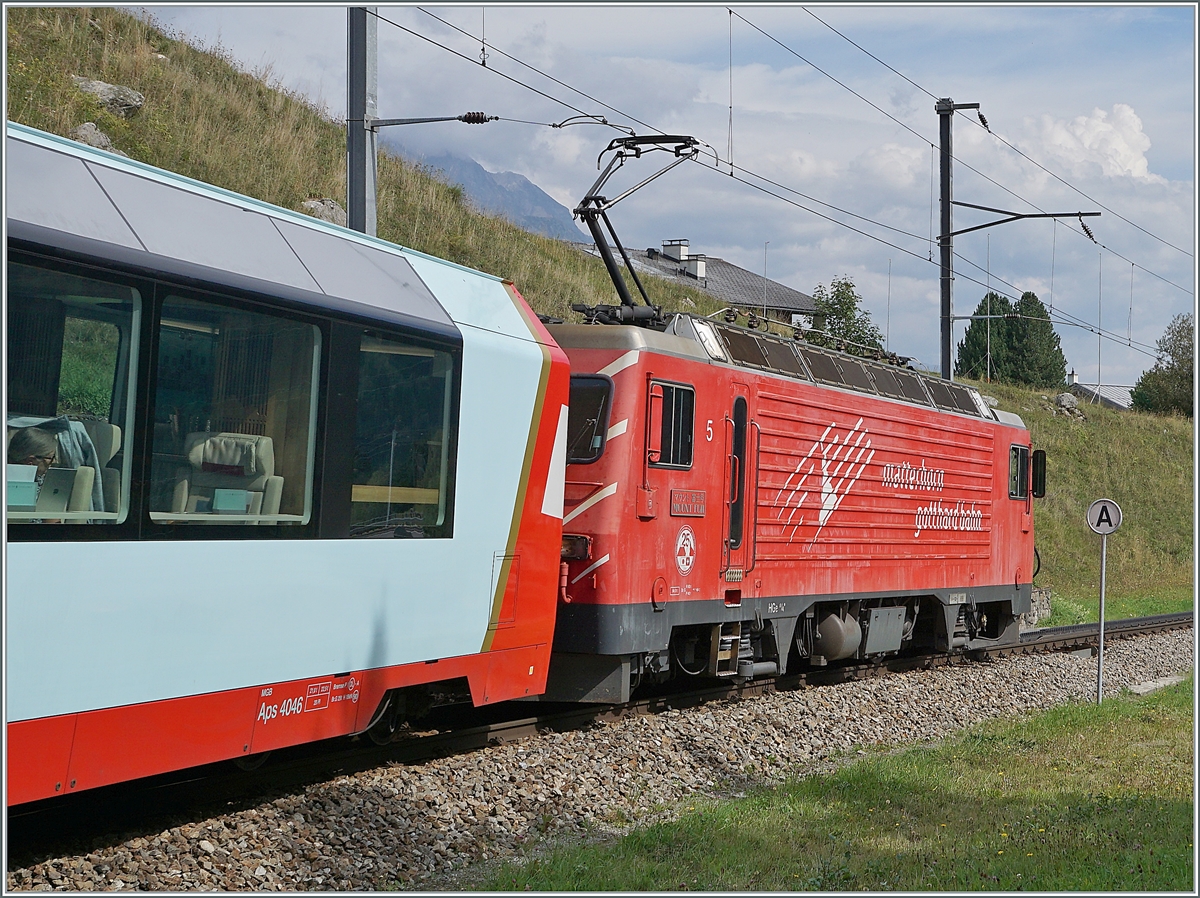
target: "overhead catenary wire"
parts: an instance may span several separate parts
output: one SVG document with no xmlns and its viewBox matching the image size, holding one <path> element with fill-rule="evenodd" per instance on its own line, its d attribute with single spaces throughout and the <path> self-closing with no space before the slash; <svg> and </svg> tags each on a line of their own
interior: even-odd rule
<svg viewBox="0 0 1200 898">
<path fill-rule="evenodd" d="M 568 90 L 652 131 L 662 130 L 595 97 L 504 51 L 493 44 L 489 47 L 493 52 L 525 68 Z M 466 37 L 476 39 L 470 33 L 424 8 L 418 5 L 417 10 L 427 16 L 434 19 L 454 31 Z M 526 84 L 508 76 L 503 76 L 544 96 L 550 96 Z M 418 34 L 387 19 L 384 20 L 411 33 Z M 556 98 L 556 101 L 573 109 L 576 108 Z M 451 52 L 461 55 L 451 48 L 438 44 Z"/>
<path fill-rule="evenodd" d="M 388 18 L 376 10 L 371 12 L 376 18 L 428 43 L 446 51 L 458 57 L 475 65 L 476 61 L 465 54 Z M 487 67 L 489 71 L 568 109 L 585 116 L 594 117 L 589 113 L 563 100 L 553 96 L 492 67 Z M 618 126 L 610 125 L 615 128 Z"/>
<path fill-rule="evenodd" d="M 738 181 L 782 201 L 802 209 L 863 236 L 867 237 L 915 258 L 928 262 L 929 259 L 904 247 L 898 245 L 848 224 L 788 198 L 780 195 L 748 180 L 736 176 L 734 166 L 727 162 L 730 166 L 729 175 Z M 614 112 L 655 131 L 661 130 L 650 124 L 617 108 L 558 79 L 492 45 L 491 49 L 498 54 L 519 64 L 574 92 L 591 100 L 604 108 Z M 810 201 L 836 210 L 841 213 L 900 234 L 924 241 L 926 238 L 857 214 L 817 199 L 809 197 L 770 179 L 744 168 L 735 169 L 751 177 L 757 178 L 780 189 L 802 196 Z M 493 72 L 509 81 L 571 110 L 584 117 L 616 129 L 628 132 L 628 129 L 608 122 L 601 117 L 585 112 L 572 104 L 551 95 L 518 79 L 499 71 L 493 67 L 489 67 L 489 71 Z M 452 48 L 414 30 L 406 27 L 376 12 L 375 14 L 377 18 L 407 33 L 463 59 L 475 63 L 469 57 Z M 453 30 L 467 37 L 474 37 L 462 29 L 417 6 L 420 11 L 442 23 Z M 808 62 L 774 38 L 762 31 L 739 14 L 731 11 L 731 15 L 736 15 L 750 25 L 806 62 Z M 927 143 L 930 143 L 923 135 L 881 110 L 886 115 L 893 119 Z M 1071 321 L 1066 323 L 1096 332 L 1097 328 L 1087 323 L 1078 323 Z M 959 274 L 963 279 L 982 286 L 987 285 L 983 282 L 964 274 Z M 720 159 L 719 155 L 714 150 L 713 155 L 715 161 L 718 166 L 725 161 Z M 1101 333 L 1102 338 L 1115 339 L 1120 343 L 1126 340 Z M 956 253 L 960 257 L 978 269 L 979 266 Z M 1023 201 L 1028 202 L 1011 191 L 1007 191 Z M 973 171 L 977 171 L 965 163 L 961 163 Z M 976 172 L 988 180 L 992 180 L 982 173 Z M 534 122 L 531 124 L 544 125 L 548 123 Z M 846 88 L 857 96 L 860 96 L 851 89 Z M 1001 185 L 993 181 L 1003 189 L 1008 190 Z M 1147 272 L 1161 278 L 1153 272 Z M 698 158 L 693 160 L 695 162 L 699 162 Z M 866 101 L 875 108 L 870 102 Z"/>
<path fill-rule="evenodd" d="M 985 121 L 979 122 L 960 111 L 956 111 L 957 115 L 981 127 L 1010 149 L 1081 196 L 1150 237 L 1189 257 L 1193 257 L 1193 253 L 1175 245 L 1144 228 L 1089 195 L 1034 159 L 992 130 Z M 917 89 L 936 101 L 940 98 L 880 58 L 863 47 L 805 7 L 804 11 L 834 33 Z"/>
<path fill-rule="evenodd" d="M 661 129 L 649 123 L 611 105 L 549 74 L 498 48 L 493 45 L 491 49 L 500 55 L 601 106 L 653 131 Z M 808 60 L 739 14 L 729 9 L 731 23 L 734 15 L 780 46 L 834 81 L 931 146 L 935 146 L 924 135 L 878 107 L 870 101 L 814 65 Z M 495 72 L 508 80 L 575 111 L 587 115 L 576 107 L 491 67 L 489 71 Z M 470 59 L 453 49 L 376 13 L 378 18 L 451 53 L 464 59 Z M 955 157 L 960 164 L 1014 196 L 1041 212 L 1040 207 L 986 175 L 964 161 Z M 419 11 L 443 24 L 447 27 L 464 36 L 475 39 L 475 36 L 431 12 L 421 7 L 416 7 Z M 1139 265 L 1144 271 L 1191 296 L 1191 291 L 1156 273 Z M 855 216 L 859 218 L 892 230 L 898 230 L 882 223 L 860 216 Z M 1104 248 L 1125 261 L 1133 262 L 1105 245 Z M 762 177 L 742 167 L 740 170 L 756 177 Z M 605 122 L 617 130 L 626 130 L 615 125 Z M 731 175 L 734 167 L 730 160 Z M 782 186 L 781 189 L 791 190 Z"/>
<path fill-rule="evenodd" d="M 733 12 L 737 17 L 763 36 L 830 79 L 886 117 L 926 143 L 931 144 L 929 139 L 914 128 L 892 115 L 867 98 L 811 62 L 807 58 L 740 14 Z M 957 163 L 1015 198 L 1044 214 L 1045 210 L 1032 201 L 1025 198 L 1010 188 L 984 173 L 957 156 L 951 154 L 951 158 Z M 1087 234 L 1068 225 L 1064 225 L 1071 231 L 1094 241 L 1104 249 L 1127 262 L 1131 260 Z M 1139 268 L 1190 296 L 1193 292 L 1163 276 L 1138 264 Z M 913 84 L 932 97 L 931 93 L 924 88 Z"/>
</svg>

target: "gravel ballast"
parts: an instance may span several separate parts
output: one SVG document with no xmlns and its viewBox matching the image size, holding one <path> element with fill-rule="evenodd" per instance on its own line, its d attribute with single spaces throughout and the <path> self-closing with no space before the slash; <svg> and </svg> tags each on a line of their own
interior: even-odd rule
<svg viewBox="0 0 1200 898">
<path fill-rule="evenodd" d="M 9 890 L 251 890 L 429 888 L 465 865 L 521 855 L 540 840 L 571 841 L 672 817 L 682 802 L 702 796 L 725 797 L 799 773 L 820 772 L 864 745 L 894 745 L 938 739 L 990 717 L 1015 715 L 1095 696 L 1096 660 L 1050 653 L 955 665 L 832 686 L 816 687 L 626 719 L 580 731 L 550 733 L 468 754 L 409 766 L 387 766 L 311 786 L 299 793 L 73 857 L 65 857 L 6 872 Z M 1187 629 L 1115 641 L 1105 647 L 1105 690 L 1107 695 L 1193 668 L 1193 630 Z"/>
</svg>

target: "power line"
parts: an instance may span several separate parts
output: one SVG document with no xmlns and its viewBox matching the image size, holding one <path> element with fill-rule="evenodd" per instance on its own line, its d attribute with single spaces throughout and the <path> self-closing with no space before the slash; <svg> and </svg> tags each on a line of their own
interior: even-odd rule
<svg viewBox="0 0 1200 898">
<path fill-rule="evenodd" d="M 807 64 L 817 71 L 845 89 L 883 115 L 920 139 L 925 143 L 932 145 L 931 141 L 918 131 L 889 113 L 856 91 L 825 71 L 802 55 L 757 25 L 738 13 L 730 11 L 749 26 L 786 51 Z M 1044 210 L 1035 203 L 1027 199 L 1008 187 L 1002 184 L 974 167 L 964 160 L 952 154 L 952 157 L 956 162 L 1007 193 L 1034 208 L 1039 212 L 1044 213 Z M 1193 292 L 1163 276 L 1156 273 L 1138 264 L 1137 267 L 1190 296 Z M 1125 261 L 1137 265 L 1133 261 L 1109 247 L 1100 244 L 1102 248 Z M 924 88 L 917 85 L 909 79 L 898 72 L 896 72 L 901 77 L 913 84 L 925 93 L 932 97 L 933 95 Z M 1084 236 L 1080 231 L 1072 227 L 1064 222 L 1064 226 L 1080 236 Z M 871 54 L 864 50 L 870 56 L 880 62 L 894 72 L 897 71 Z M 848 41 L 849 39 L 842 35 L 830 26 L 826 25 Z M 1118 214 L 1119 213 L 1112 213 L 1123 220 L 1128 221 Z M 805 11 L 817 18 L 814 14 L 807 10 Z M 1150 236 L 1156 236 L 1151 233 Z M 859 47 L 860 51 L 863 48 Z M 1127 222 L 1132 225 L 1132 222 Z M 1162 239 L 1156 237 L 1155 239 Z M 850 41 L 853 45 L 854 42 Z M 857 48 L 858 45 L 854 44 Z"/>
<path fill-rule="evenodd" d="M 373 16 L 407 33 L 442 49 L 474 65 L 479 64 L 472 58 L 452 48 L 418 32 L 408 28 L 374 11 Z M 581 115 L 598 118 L 565 101 L 555 97 L 491 67 L 487 67 L 489 71 L 513 83 L 523 87 L 549 100 L 565 107 Z"/>
<path fill-rule="evenodd" d="M 1082 196 L 1111 214 L 1163 244 L 1193 258 L 1192 253 L 1173 244 L 1145 229 L 1084 192 L 1035 160 L 994 132 L 986 125 L 971 118 L 960 111 L 958 115 L 987 131 L 1003 144 L 1039 168 Z M 860 45 L 805 7 L 804 11 L 844 40 L 904 80 L 936 101 L 938 97 Z"/>
<path fill-rule="evenodd" d="M 734 174 L 735 169 L 731 163 L 724 163 L 730 165 L 729 175 L 739 182 L 782 201 L 811 213 L 832 223 L 848 229 L 925 262 L 929 261 L 926 257 L 834 218 L 749 181 Z M 749 170 L 741 167 L 738 171 L 783 190 L 844 214 L 900 234 L 924 241 L 923 237 L 849 211 L 809 196 Z M 651 125 L 612 106 L 572 86 L 553 77 L 507 53 L 491 44 L 491 49 L 508 59 L 521 65 L 576 93 L 589 99 L 605 108 L 617 113 L 652 130 L 660 130 Z M 582 116 L 618 130 L 622 130 L 619 126 L 613 125 L 600 117 L 584 112 L 571 104 L 544 92 L 526 83 L 488 66 L 489 70 L 511 82 L 523 87 L 543 97 L 568 108 Z M 377 18 L 394 26 L 405 32 L 421 39 L 475 65 L 475 61 L 464 54 L 381 15 L 375 13 Z M 825 74 L 837 83 L 856 95 L 875 108 L 920 138 L 925 142 L 925 138 L 912 128 L 896 119 L 851 89 L 827 74 L 814 65 L 813 67 Z M 730 10 L 731 14 L 737 16 L 764 35 L 808 64 L 813 65 L 808 60 L 793 51 L 739 14 Z M 1083 327 L 1095 332 L 1100 336 L 1128 345 L 1125 339 L 1118 340 L 1108 334 L 1097 331 L 1095 327 L 1080 320 L 1079 323 L 1072 321 L 1063 322 L 1072 326 Z M 474 36 L 463 30 L 456 27 L 433 14 L 421 9 L 421 11 L 434 18 L 463 35 L 474 38 Z M 988 285 L 983 282 L 964 274 L 960 273 L 961 278 L 986 288 Z M 992 180 L 964 162 L 965 166 L 988 180 Z M 713 154 L 717 166 L 723 162 L 714 149 Z M 975 267 L 980 268 L 977 264 L 964 257 L 958 256 Z M 1025 202 L 1029 202 L 1011 191 L 1007 191 Z M 544 125 L 549 123 L 533 122 L 525 122 L 529 124 Z M 1114 250 L 1102 247 L 1117 255 Z M 1019 290 L 1013 285 L 1007 284 L 1015 290 Z M 993 181 L 998 186 L 1006 190 L 1003 186 Z M 1157 277 L 1161 277 L 1152 272 L 1146 271 Z M 554 128 L 562 125 L 549 125 Z M 711 167 L 700 163 L 705 168 Z M 718 169 L 714 167 L 710 170 L 717 171 Z M 1137 347 L 1129 347 L 1139 351 Z M 521 121 L 512 118 L 511 121 Z M 1017 299 L 1010 296 L 1009 299 Z"/>
<path fill-rule="evenodd" d="M 573 86 L 516 57 L 509 54 L 492 44 L 490 49 L 507 59 L 609 110 L 653 131 L 661 130 Z M 478 39 L 463 29 L 427 10 L 418 6 L 417 10 L 441 23 L 456 32 L 473 40 Z M 517 82 L 527 87 L 523 82 Z"/>
</svg>

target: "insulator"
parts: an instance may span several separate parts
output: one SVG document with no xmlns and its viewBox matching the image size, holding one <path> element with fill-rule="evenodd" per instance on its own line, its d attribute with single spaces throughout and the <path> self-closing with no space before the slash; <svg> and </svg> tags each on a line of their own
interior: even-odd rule
<svg viewBox="0 0 1200 898">
<path fill-rule="evenodd" d="M 1090 240 L 1095 243 L 1097 242 L 1092 232 L 1088 226 L 1080 218 L 1080 223 L 1085 234 Z"/>
<path fill-rule="evenodd" d="M 988 122 L 986 118 L 982 112 L 977 110 L 978 119 L 984 128 L 990 132 L 990 128 Z"/>
<path fill-rule="evenodd" d="M 484 124 L 492 118 L 481 112 L 469 112 L 458 117 L 461 122 L 472 124 Z"/>
</svg>

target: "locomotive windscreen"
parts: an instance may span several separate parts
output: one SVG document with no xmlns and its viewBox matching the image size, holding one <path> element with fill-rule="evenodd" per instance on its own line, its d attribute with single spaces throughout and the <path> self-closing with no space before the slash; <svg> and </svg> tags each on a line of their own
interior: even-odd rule
<svg viewBox="0 0 1200 898">
<path fill-rule="evenodd" d="M 572 464 L 590 464 L 599 459 L 603 452 L 609 417 L 612 389 L 612 379 L 602 375 L 573 375 L 570 380 L 570 389 L 567 446 L 567 463 Z"/>
</svg>

